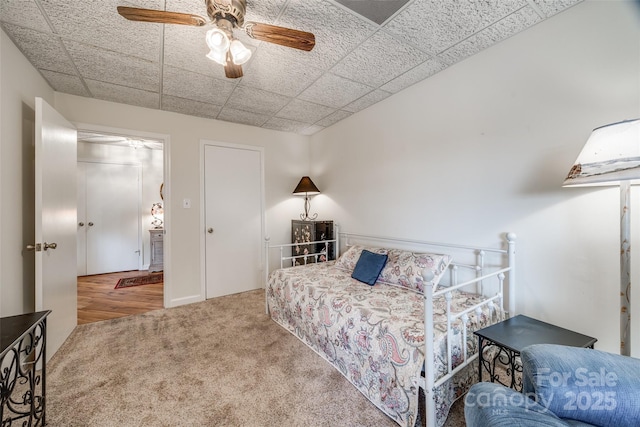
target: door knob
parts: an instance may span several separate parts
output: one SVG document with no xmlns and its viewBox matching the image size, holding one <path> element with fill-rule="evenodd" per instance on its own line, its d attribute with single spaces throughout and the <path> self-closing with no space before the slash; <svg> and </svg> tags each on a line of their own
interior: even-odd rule
<svg viewBox="0 0 640 427">
<path fill-rule="evenodd" d="M 45 251 L 49 249 L 55 249 L 57 248 L 57 244 L 55 243 L 49 243 L 45 242 L 43 245 L 43 250 L 45 250 Z"/>
<path fill-rule="evenodd" d="M 85 225 L 84 222 L 79 222 L 78 226 L 79 225 L 81 227 L 83 227 Z"/>
<path fill-rule="evenodd" d="M 90 227 L 91 227 L 95 224 L 93 222 L 89 222 L 88 225 Z"/>
<path fill-rule="evenodd" d="M 26 249 L 29 251 L 41 251 L 41 245 L 39 242 L 38 244 L 32 245 L 30 244 L 26 246 Z"/>
<path fill-rule="evenodd" d="M 214 228 L 209 227 L 207 230 L 208 233 L 211 234 L 212 234 L 214 230 L 212 229 Z"/>
</svg>

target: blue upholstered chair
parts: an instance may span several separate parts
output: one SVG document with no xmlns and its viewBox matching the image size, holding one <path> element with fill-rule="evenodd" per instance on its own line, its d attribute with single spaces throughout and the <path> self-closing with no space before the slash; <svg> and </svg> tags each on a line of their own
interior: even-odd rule
<svg viewBox="0 0 640 427">
<path fill-rule="evenodd" d="M 494 383 L 482 382 L 471 387 L 465 399 L 465 416 L 468 427 L 482 427 L 585 426 L 640 426 L 640 359 L 632 358 L 590 349 L 542 344 L 526 347 L 521 354 L 523 369 L 523 389 L 521 393 Z"/>
</svg>

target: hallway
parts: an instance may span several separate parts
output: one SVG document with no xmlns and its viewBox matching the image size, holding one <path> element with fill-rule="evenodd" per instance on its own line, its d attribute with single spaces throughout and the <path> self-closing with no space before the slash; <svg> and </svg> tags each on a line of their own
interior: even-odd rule
<svg viewBox="0 0 640 427">
<path fill-rule="evenodd" d="M 122 272 L 78 277 L 78 325 L 83 324 L 129 316 L 163 308 L 163 283 L 151 284 L 114 289 L 119 279 L 128 277 L 149 275 L 148 271 L 128 271 Z"/>
</svg>

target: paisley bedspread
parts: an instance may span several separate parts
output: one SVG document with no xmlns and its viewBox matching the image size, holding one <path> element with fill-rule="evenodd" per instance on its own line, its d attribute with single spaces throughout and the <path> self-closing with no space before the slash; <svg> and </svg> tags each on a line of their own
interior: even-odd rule
<svg viewBox="0 0 640 427">
<path fill-rule="evenodd" d="M 266 292 L 271 317 L 305 343 L 336 368 L 377 407 L 402 426 L 414 426 L 418 411 L 418 381 L 424 362 L 424 304 L 422 294 L 396 286 L 378 283 L 374 286 L 369 286 L 350 277 L 350 272 L 334 267 L 334 261 L 277 270 L 270 275 Z M 477 363 L 472 363 L 453 379 L 442 384 L 436 391 L 436 401 L 438 426 L 443 425 L 452 403 L 477 379 Z M 435 354 L 437 379 L 447 372 L 446 351 L 446 320 L 444 299 L 438 297 L 434 303 L 435 320 L 434 325 L 436 337 Z M 482 296 L 456 291 L 452 301 L 453 310 L 458 311 L 482 301 Z M 456 329 L 458 339 L 452 344 L 454 367 L 462 360 L 461 333 Z M 489 324 L 489 314 L 483 313 L 479 316 L 471 316 L 470 327 L 475 330 Z M 477 343 L 472 333 L 468 332 L 467 347 L 470 355 L 476 351 Z"/>
</svg>

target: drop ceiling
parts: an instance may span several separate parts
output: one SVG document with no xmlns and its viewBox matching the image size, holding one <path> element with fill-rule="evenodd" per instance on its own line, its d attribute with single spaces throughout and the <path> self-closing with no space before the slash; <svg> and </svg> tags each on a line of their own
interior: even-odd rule
<svg viewBox="0 0 640 427">
<path fill-rule="evenodd" d="M 253 51 L 252 59 L 244 66 L 244 78 L 225 79 L 223 67 L 206 58 L 205 34 L 208 28 L 127 21 L 116 12 L 117 5 L 190 13 L 207 16 L 204 0 L 0 0 L 0 26 L 53 88 L 60 92 L 196 116 L 309 135 L 333 124 L 451 66 L 456 63 L 572 6 L 580 0 L 247 0 L 246 19 L 312 32 L 316 37 L 316 46 L 310 53 L 254 40 L 236 30 L 234 35 Z"/>
</svg>

